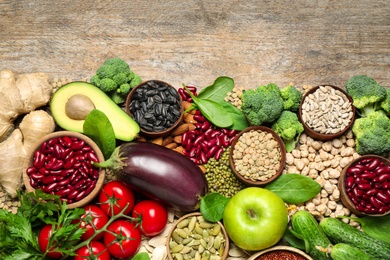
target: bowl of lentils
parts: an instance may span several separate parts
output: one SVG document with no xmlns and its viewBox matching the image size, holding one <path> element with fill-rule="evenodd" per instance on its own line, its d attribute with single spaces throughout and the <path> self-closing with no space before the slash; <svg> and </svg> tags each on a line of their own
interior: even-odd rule
<svg viewBox="0 0 390 260">
<path fill-rule="evenodd" d="M 183 108 L 181 104 L 181 98 L 177 90 L 171 85 L 163 81 L 157 80 L 150 80 L 142 83 L 137 86 L 131 91 L 127 97 L 125 105 L 125 111 L 140 125 L 140 131 L 143 136 L 151 138 L 164 137 L 170 135 L 175 128 L 183 121 Z"/>
<path fill-rule="evenodd" d="M 358 216 L 383 216 L 390 213 L 390 161 L 382 156 L 374 155 L 363 155 L 350 162 L 342 171 L 339 179 L 338 186 L 340 193 L 340 197 L 342 202 L 350 211 Z"/>
<path fill-rule="evenodd" d="M 276 259 L 283 260 L 312 260 L 314 259 L 301 250 L 297 249 L 293 247 L 289 246 L 278 245 L 255 253 L 248 258 L 248 260 L 272 260 Z"/>
<path fill-rule="evenodd" d="M 47 135 L 36 142 L 27 156 L 23 166 L 23 181 L 27 192 L 33 192 L 39 188 L 45 193 L 59 196 L 61 200 L 66 202 L 69 209 L 81 207 L 92 201 L 100 191 L 104 183 L 105 177 L 105 170 L 94 166 L 91 162 L 100 162 L 104 161 L 104 157 L 100 149 L 92 139 L 83 134 L 71 131 L 59 131 Z"/>
<path fill-rule="evenodd" d="M 355 110 L 352 98 L 342 89 L 336 86 L 330 85 L 322 85 L 311 88 L 303 95 L 298 114 L 300 120 L 304 127 L 304 130 L 306 134 L 316 140 L 325 141 L 332 140 L 346 133 L 353 123 L 355 116 Z"/>
<path fill-rule="evenodd" d="M 278 134 L 268 127 L 264 126 L 250 126 L 239 133 L 235 138 L 230 149 L 229 161 L 231 169 L 237 178 L 243 183 L 248 186 L 263 186 L 275 180 L 283 171 L 286 161 L 286 149 L 283 141 Z"/>
</svg>

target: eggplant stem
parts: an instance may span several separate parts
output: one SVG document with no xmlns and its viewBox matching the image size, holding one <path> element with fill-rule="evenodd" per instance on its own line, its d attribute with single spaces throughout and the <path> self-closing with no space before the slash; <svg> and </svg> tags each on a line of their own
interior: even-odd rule
<svg viewBox="0 0 390 260">
<path fill-rule="evenodd" d="M 105 161 L 101 162 L 93 162 L 92 164 L 97 167 L 102 168 L 109 169 L 115 172 L 119 171 L 124 167 L 127 165 L 124 161 L 126 158 L 125 156 L 122 156 L 122 154 L 120 151 L 120 146 L 116 147 L 112 154 L 110 158 Z"/>
</svg>

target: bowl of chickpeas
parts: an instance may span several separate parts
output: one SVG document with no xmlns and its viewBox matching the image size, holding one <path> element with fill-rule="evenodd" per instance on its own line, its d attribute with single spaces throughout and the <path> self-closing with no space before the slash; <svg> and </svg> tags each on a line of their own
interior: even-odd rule
<svg viewBox="0 0 390 260">
<path fill-rule="evenodd" d="M 281 175 L 286 162 L 286 149 L 283 141 L 278 134 L 268 127 L 264 126 L 250 126 L 239 133 L 233 142 L 230 151 L 229 160 L 230 166 L 236 177 L 243 183 L 248 186 L 263 186 L 271 182 Z"/>
</svg>

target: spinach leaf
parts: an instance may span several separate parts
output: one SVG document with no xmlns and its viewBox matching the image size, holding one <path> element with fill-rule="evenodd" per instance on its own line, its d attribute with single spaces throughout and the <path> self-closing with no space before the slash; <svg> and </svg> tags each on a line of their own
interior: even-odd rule
<svg viewBox="0 0 390 260">
<path fill-rule="evenodd" d="M 340 216 L 340 218 L 346 218 L 360 223 L 364 232 L 369 236 L 388 243 L 390 244 L 390 238 L 389 234 L 390 226 L 390 215 L 387 215 L 379 217 L 374 217 L 368 216 L 357 218 L 354 217 Z"/>
<path fill-rule="evenodd" d="M 185 85 L 184 87 L 191 97 L 195 105 L 201 112 L 203 116 L 213 124 L 218 127 L 223 128 L 228 128 L 233 124 L 233 120 L 227 112 L 226 114 L 224 107 L 219 103 L 215 101 L 207 99 L 202 99 L 195 96 L 188 89 Z"/>
<path fill-rule="evenodd" d="M 241 131 L 242 130 L 250 126 L 247 119 L 244 113 L 239 109 L 230 103 L 229 103 L 225 101 L 221 103 L 227 113 L 229 114 L 233 121 L 233 125 L 229 128 Z"/>
<path fill-rule="evenodd" d="M 225 197 L 222 195 L 218 193 L 209 193 L 204 196 L 201 200 L 200 207 L 200 211 L 203 217 L 207 220 L 211 222 L 216 222 L 222 219 L 223 217 L 223 213 L 227 203 L 229 202 L 230 198 Z"/>
<path fill-rule="evenodd" d="M 133 258 L 132 256 L 131 260 L 150 260 L 150 258 L 148 254 L 149 253 L 143 252 L 139 252 L 141 253 L 137 253 Z"/>
<path fill-rule="evenodd" d="M 94 109 L 88 115 L 85 120 L 83 127 L 84 134 L 85 134 L 89 137 L 98 145 L 102 152 L 105 158 L 105 159 L 109 159 L 116 146 L 116 140 L 114 130 L 112 125 L 107 116 L 100 110 Z"/>
<path fill-rule="evenodd" d="M 274 192 L 282 198 L 284 202 L 292 204 L 299 204 L 307 201 L 313 198 L 320 192 L 321 188 L 320 184 L 314 180 L 308 177 L 298 174 L 290 173 L 288 174 L 284 174 L 280 176 L 275 180 L 265 186 L 265 188 Z"/>
<path fill-rule="evenodd" d="M 205 99 L 212 100 L 216 102 L 223 102 L 228 92 L 232 91 L 234 87 L 234 81 L 231 77 L 221 76 L 216 79 L 213 84 L 203 89 L 198 93 L 197 97 L 201 99 Z"/>
<path fill-rule="evenodd" d="M 289 228 L 287 228 L 284 234 L 283 239 L 284 240 L 290 245 L 293 247 L 306 251 L 307 243 L 305 243 L 304 238 L 300 235 L 291 229 Z"/>
</svg>

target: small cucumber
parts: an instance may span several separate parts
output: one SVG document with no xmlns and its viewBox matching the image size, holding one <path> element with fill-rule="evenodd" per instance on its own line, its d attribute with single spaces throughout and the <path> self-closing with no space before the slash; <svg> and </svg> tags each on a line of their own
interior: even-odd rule
<svg viewBox="0 0 390 260">
<path fill-rule="evenodd" d="M 376 259 L 390 259 L 390 246 L 389 244 L 369 236 L 363 232 L 352 226 L 338 219 L 334 218 L 325 218 L 320 221 L 320 226 L 325 233 L 334 244 L 340 243 L 344 243 L 349 244 L 363 251 L 372 257 Z"/>
<path fill-rule="evenodd" d="M 308 212 L 304 210 L 302 210 L 295 213 L 291 218 L 292 230 L 301 236 L 305 240 L 305 244 L 307 244 L 307 253 L 316 260 L 331 259 L 328 249 L 331 245 L 331 243 L 319 225 L 316 219 Z"/>
<path fill-rule="evenodd" d="M 334 245 L 331 249 L 331 256 L 333 260 L 374 260 L 376 259 L 367 254 L 363 251 L 349 244 L 343 243 L 339 243 Z"/>
</svg>

